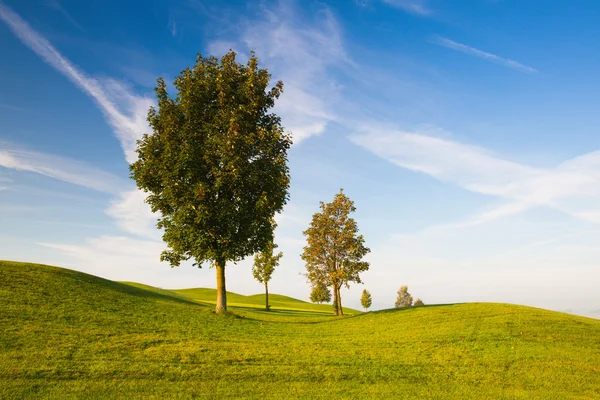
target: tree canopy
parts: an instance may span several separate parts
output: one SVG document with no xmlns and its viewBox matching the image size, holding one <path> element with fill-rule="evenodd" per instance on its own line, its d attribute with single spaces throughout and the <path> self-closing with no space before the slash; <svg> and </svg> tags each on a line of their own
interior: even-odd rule
<svg viewBox="0 0 600 400">
<path fill-rule="evenodd" d="M 398 308 L 411 307 L 413 303 L 413 298 L 408 291 L 408 287 L 406 285 L 402 285 L 404 286 L 401 286 L 397 293 L 397 298 L 395 303 L 395 307 Z"/>
<path fill-rule="evenodd" d="M 349 287 L 350 283 L 361 283 L 360 273 L 369 270 L 369 263 L 361 259 L 371 250 L 364 245 L 364 237 L 358 233 L 358 227 L 356 221 L 348 215 L 356 211 L 354 203 L 340 190 L 331 203 L 320 203 L 321 211 L 314 214 L 308 229 L 303 232 L 307 239 L 307 244 L 304 248 L 302 258 L 305 262 L 307 271 L 306 276 L 313 285 L 321 284 L 332 288 L 334 299 L 334 314 L 343 315 L 340 291 L 341 286 Z"/>
<path fill-rule="evenodd" d="M 317 283 L 317 284 L 312 286 L 310 295 L 310 299 L 312 303 L 329 303 L 331 300 L 331 292 L 328 287 L 321 283 Z"/>
<path fill-rule="evenodd" d="M 266 309 L 269 310 L 268 289 L 268 284 L 275 269 L 279 265 L 279 261 L 283 255 L 282 251 L 274 255 L 274 250 L 278 246 L 271 242 L 264 251 L 257 253 L 254 258 L 254 264 L 252 270 L 254 278 L 265 286 L 265 293 Z"/>
<path fill-rule="evenodd" d="M 370 293 L 368 290 L 364 289 L 361 296 L 361 299 L 360 299 L 362 307 L 367 311 L 370 307 L 372 303 L 372 298 Z"/>
<path fill-rule="evenodd" d="M 237 261 L 264 249 L 273 241 L 274 216 L 287 203 L 290 177 L 287 162 L 287 152 L 291 145 L 291 136 L 285 133 L 279 117 L 270 111 L 283 90 L 283 83 L 279 81 L 269 89 L 270 74 L 264 69 L 258 67 L 258 60 L 253 52 L 245 65 L 236 62 L 236 54 L 232 50 L 220 59 L 198 55 L 195 65 L 182 71 L 175 79 L 176 97 L 169 96 L 164 80 L 159 77 L 156 89 L 158 108 L 150 108 L 148 121 L 153 133 L 143 135 L 137 146 L 138 160 L 131 165 L 131 175 L 136 181 L 138 187 L 148 193 L 147 201 L 153 211 L 161 214 L 157 226 L 164 229 L 163 239 L 167 246 L 160 259 L 178 267 L 182 261 L 192 259 L 197 267 L 208 261 L 217 268 L 217 313 L 226 310 L 225 265 L 227 261 Z"/>
</svg>

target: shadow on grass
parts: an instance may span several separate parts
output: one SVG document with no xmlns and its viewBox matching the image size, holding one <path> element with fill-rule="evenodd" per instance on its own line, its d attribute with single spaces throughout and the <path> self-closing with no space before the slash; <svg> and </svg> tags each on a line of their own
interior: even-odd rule
<svg viewBox="0 0 600 400">
<path fill-rule="evenodd" d="M 188 304 L 188 305 L 203 306 L 199 304 L 173 293 L 173 295 L 159 292 L 160 289 L 153 290 L 141 288 L 123 283 L 113 281 L 75 270 L 40 264 L 6 261 L 0 260 L 0 267 L 6 270 L 12 269 L 19 274 L 24 275 L 38 276 L 41 274 L 47 275 L 45 279 L 31 280 L 35 282 L 44 282 L 45 286 L 52 282 L 57 286 L 68 288 L 72 290 L 74 286 L 85 292 L 90 291 L 90 286 L 124 294 L 144 298 L 150 298 Z M 69 284 L 66 279 L 72 280 Z"/>
<path fill-rule="evenodd" d="M 354 314 L 346 314 L 341 317 L 337 317 L 331 312 L 323 312 L 308 310 L 292 310 L 272 308 L 268 311 L 264 309 L 256 308 L 249 306 L 229 306 L 229 309 L 233 311 L 249 312 L 256 315 L 256 314 L 268 316 L 293 317 L 309 317 L 318 318 L 320 319 L 311 321 L 301 320 L 296 321 L 292 320 L 265 320 L 246 315 L 241 313 L 240 317 L 248 320 L 273 323 L 315 324 L 325 323 L 342 320 L 364 315 L 364 313 Z"/>
<path fill-rule="evenodd" d="M 103 286 L 119 292 L 138 297 L 159 299 L 164 300 L 187 304 L 196 306 L 205 307 L 205 305 L 183 297 L 180 297 L 175 294 L 166 294 L 151 290 L 137 287 L 122 283 L 111 281 L 107 281 Z"/>
<path fill-rule="evenodd" d="M 457 305 L 464 303 L 448 303 L 446 304 L 436 304 L 419 306 L 415 306 L 399 308 L 393 308 L 373 311 L 360 315 L 379 314 L 391 313 L 402 312 L 409 312 L 424 308 L 432 308 Z"/>
<path fill-rule="evenodd" d="M 329 315 L 329 313 L 309 310 L 299 310 L 279 309 L 271 307 L 271 309 L 267 310 L 250 306 L 237 306 L 230 306 L 230 308 L 235 309 L 246 310 L 251 311 L 255 313 L 267 315 L 298 316 L 317 316 L 324 317 Z"/>
</svg>

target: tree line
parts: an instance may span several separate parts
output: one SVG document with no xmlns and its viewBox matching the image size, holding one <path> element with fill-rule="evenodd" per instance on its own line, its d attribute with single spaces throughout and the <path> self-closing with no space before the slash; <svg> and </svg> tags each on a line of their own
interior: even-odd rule
<svg viewBox="0 0 600 400">
<path fill-rule="evenodd" d="M 131 176 L 147 195 L 146 201 L 158 216 L 157 227 L 163 231 L 162 239 L 168 245 L 159 258 L 174 267 L 190 259 L 197 268 L 207 263 L 215 267 L 217 292 L 215 312 L 219 313 L 227 310 L 225 271 L 226 264 L 254 255 L 253 277 L 265 287 L 265 307 L 269 310 L 268 283 L 282 256 L 274 242 L 275 218 L 289 200 L 290 171 L 288 165 L 288 151 L 292 144 L 291 134 L 285 132 L 280 117 L 271 111 L 283 91 L 283 84 L 280 80 L 270 87 L 271 76 L 266 68 L 260 68 L 258 59 L 253 51 L 245 65 L 236 61 L 236 53 L 231 50 L 221 58 L 197 56 L 195 65 L 183 70 L 174 80 L 175 96 L 169 95 L 165 81 L 159 77 L 155 91 L 158 105 L 149 109 L 148 120 L 152 133 L 145 133 L 137 143 L 137 160 L 130 165 Z M 341 189 L 329 204 L 321 202 L 308 227 L 303 233 L 307 241 L 301 256 L 306 266 L 305 275 L 311 286 L 311 301 L 320 303 L 333 301 L 334 315 L 343 315 L 341 288 L 362 283 L 360 274 L 369 269 L 369 263 L 362 259 L 370 252 L 351 214 L 356 211 L 353 201 Z M 372 302 L 370 293 L 365 290 L 360 301 L 367 310 Z"/>
</svg>

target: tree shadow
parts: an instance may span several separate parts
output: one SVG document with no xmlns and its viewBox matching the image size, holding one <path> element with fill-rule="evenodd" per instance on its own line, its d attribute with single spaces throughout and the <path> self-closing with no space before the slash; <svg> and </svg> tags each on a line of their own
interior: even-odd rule
<svg viewBox="0 0 600 400">
<path fill-rule="evenodd" d="M 448 303 L 446 304 L 436 304 L 419 306 L 415 306 L 399 308 L 392 308 L 374 311 L 369 312 L 362 315 L 375 314 L 381 314 L 401 312 L 408 312 L 423 308 L 432 308 L 450 306 L 462 304 L 465 303 Z"/>
</svg>

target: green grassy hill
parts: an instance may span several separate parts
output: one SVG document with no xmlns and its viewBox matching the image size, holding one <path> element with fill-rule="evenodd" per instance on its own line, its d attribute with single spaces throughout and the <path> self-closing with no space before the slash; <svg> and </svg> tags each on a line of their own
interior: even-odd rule
<svg viewBox="0 0 600 400">
<path fill-rule="evenodd" d="M 285 312 L 285 314 L 292 315 L 310 315 L 317 316 L 321 314 L 332 314 L 332 304 L 314 304 L 310 303 L 286 296 L 277 294 L 269 294 L 269 303 L 274 311 Z M 256 311 L 261 308 L 265 307 L 265 294 L 258 294 L 247 296 L 227 292 L 227 296 L 228 306 L 235 310 L 250 308 Z M 216 289 L 184 289 L 172 290 L 172 292 L 193 300 L 209 304 L 215 304 L 216 296 Z M 361 313 L 359 311 L 344 307 L 344 313 L 350 316 Z"/>
<path fill-rule="evenodd" d="M 210 295 L 210 291 L 169 291 L 144 286 L 114 282 L 74 271 L 48 266 L 0 261 L 0 398 L 157 398 L 317 398 L 474 399 L 600 399 L 600 321 L 516 305 L 481 303 L 434 306 L 376 312 L 340 318 L 322 316 L 310 321 L 304 316 L 263 312 L 248 306 L 255 296 L 239 296 L 245 306 L 228 315 L 214 315 L 210 305 L 194 301 Z M 272 300 L 301 307 L 302 302 L 283 297 Z"/>
</svg>

